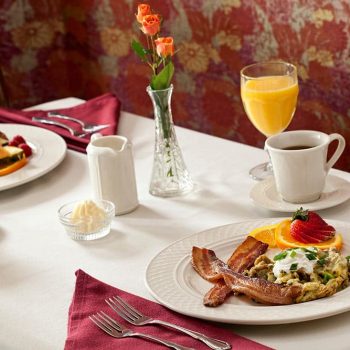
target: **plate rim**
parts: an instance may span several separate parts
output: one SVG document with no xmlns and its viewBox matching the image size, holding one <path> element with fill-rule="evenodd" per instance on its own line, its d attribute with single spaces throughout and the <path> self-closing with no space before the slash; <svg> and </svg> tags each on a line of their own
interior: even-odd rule
<svg viewBox="0 0 350 350">
<path fill-rule="evenodd" d="M 53 160 L 51 164 L 47 167 L 29 176 L 29 177 L 14 181 L 5 185 L 0 185 L 0 191 L 2 191 L 14 188 L 35 180 L 51 171 L 61 163 L 65 157 L 67 152 L 67 145 L 64 139 L 59 135 L 50 130 L 43 128 L 35 126 L 23 124 L 9 123 L 1 123 L 0 128 L 4 126 L 6 127 L 21 128 L 34 129 L 39 132 L 43 134 L 47 134 L 54 138 L 57 142 L 57 146 L 56 144 L 55 147 L 61 147 L 60 152 L 55 160 Z"/>
<path fill-rule="evenodd" d="M 198 239 L 202 235 L 217 230 L 221 230 L 236 226 L 250 224 L 265 225 L 280 221 L 285 218 L 276 217 L 270 218 L 243 220 L 229 224 L 214 227 L 194 233 L 173 242 L 161 250 L 151 259 L 146 268 L 144 276 L 144 282 L 148 291 L 159 303 L 176 312 L 189 316 L 205 320 L 232 324 L 255 325 L 265 325 L 284 324 L 295 323 L 324 318 L 350 311 L 350 299 L 348 305 L 341 304 L 341 310 L 339 306 L 331 311 L 317 307 L 317 314 L 305 315 L 294 317 L 259 319 L 239 319 L 234 317 L 220 316 L 213 314 L 211 310 L 215 310 L 215 308 L 206 308 L 202 305 L 204 310 L 209 310 L 210 314 L 201 313 L 185 310 L 181 310 L 175 305 L 165 299 L 163 295 L 159 295 L 150 283 L 149 276 L 150 271 L 157 259 L 168 250 L 173 248 L 187 240 L 190 241 L 194 238 Z M 283 306 L 261 306 L 266 309 L 270 307 L 274 310 L 282 310 L 281 313 L 285 313 L 286 307 L 295 308 L 299 308 L 306 304 L 313 303 L 312 305 L 321 304 L 326 300 L 333 297 L 330 297 L 320 299 L 306 303 L 295 304 Z M 344 226 L 350 230 L 350 224 L 344 221 L 325 219 L 331 224 L 339 227 Z M 174 277 L 175 273 L 174 269 L 178 262 L 189 254 L 188 253 L 180 256 L 174 267 L 169 273 Z M 209 245 L 217 244 L 221 241 L 217 240 L 206 243 Z M 236 234 L 232 233 L 232 238 L 239 238 L 242 234 Z M 345 288 L 344 291 L 337 292 L 334 296 L 347 290 Z M 220 237 L 222 240 L 227 238 Z M 251 308 L 251 306 L 247 305 L 245 306 Z M 258 306 L 256 310 L 261 309 Z M 350 290 L 350 286 L 347 288 Z"/>
<path fill-rule="evenodd" d="M 255 184 L 251 189 L 249 193 L 249 197 L 254 203 L 260 207 L 274 211 L 279 212 L 290 213 L 295 211 L 295 207 L 294 209 L 281 208 L 277 206 L 279 202 L 280 203 L 296 207 L 299 206 L 310 206 L 311 204 L 310 210 L 322 210 L 334 207 L 343 203 L 350 199 L 350 190 L 347 196 L 340 197 L 340 200 L 329 204 L 325 203 L 328 201 L 323 201 L 318 200 L 313 202 L 307 203 L 293 203 L 274 201 L 276 204 L 276 206 L 272 205 L 269 205 L 269 203 L 263 202 L 257 198 L 257 192 L 261 193 L 260 192 L 260 187 L 269 182 L 274 186 L 275 181 L 273 176 L 271 176 L 266 179 Z M 328 174 L 327 177 L 331 179 L 336 179 L 348 184 L 350 189 L 350 182 L 342 177 L 332 174 Z M 321 203 L 318 206 L 317 203 Z"/>
</svg>

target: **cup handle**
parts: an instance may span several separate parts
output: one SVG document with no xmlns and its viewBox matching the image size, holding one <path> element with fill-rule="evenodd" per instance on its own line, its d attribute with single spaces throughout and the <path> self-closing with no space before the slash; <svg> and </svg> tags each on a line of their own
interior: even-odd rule
<svg viewBox="0 0 350 350">
<path fill-rule="evenodd" d="M 331 158 L 326 164 L 326 170 L 327 172 L 332 168 L 336 161 L 337 161 L 344 150 L 345 148 L 345 140 L 343 136 L 339 134 L 335 133 L 329 135 L 329 141 L 328 146 L 332 141 L 336 140 L 338 141 L 338 145 L 336 150 Z"/>
</svg>

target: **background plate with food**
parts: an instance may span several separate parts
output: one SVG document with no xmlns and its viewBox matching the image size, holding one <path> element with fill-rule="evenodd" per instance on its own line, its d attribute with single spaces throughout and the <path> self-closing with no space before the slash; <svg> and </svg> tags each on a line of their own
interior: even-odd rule
<svg viewBox="0 0 350 350">
<path fill-rule="evenodd" d="M 65 142 L 62 137 L 48 130 L 41 128 L 27 125 L 13 124 L 0 124 L 0 131 L 7 136 L 10 142 L 16 135 L 20 135 L 23 137 L 30 148 L 31 152 L 30 156 L 27 157 L 27 161 L 14 171 L 0 177 L 0 191 L 15 187 L 33 180 L 47 173 L 56 167 L 65 157 L 67 147 Z"/>
</svg>

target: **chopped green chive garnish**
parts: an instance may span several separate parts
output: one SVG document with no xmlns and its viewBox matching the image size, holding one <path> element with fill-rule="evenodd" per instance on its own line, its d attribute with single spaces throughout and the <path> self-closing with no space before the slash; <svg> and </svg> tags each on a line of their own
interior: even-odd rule
<svg viewBox="0 0 350 350">
<path fill-rule="evenodd" d="M 294 258 L 297 254 L 295 250 L 294 250 L 290 253 L 290 257 Z"/>
<path fill-rule="evenodd" d="M 321 259 L 317 260 L 317 264 L 321 266 L 325 265 L 326 261 L 326 259 L 324 258 L 319 258 Z"/>
<path fill-rule="evenodd" d="M 326 272 L 323 272 L 323 283 L 325 284 L 330 280 L 334 278 L 334 275 L 330 273 Z"/>
<path fill-rule="evenodd" d="M 296 271 L 298 267 L 298 263 L 293 263 L 292 265 L 291 263 L 290 270 L 291 271 Z"/>
<path fill-rule="evenodd" d="M 287 251 L 284 251 L 278 254 L 273 258 L 275 261 L 282 260 L 285 258 L 286 258 L 287 254 L 288 254 Z"/>
<path fill-rule="evenodd" d="M 308 254 L 306 254 L 306 256 L 308 259 L 309 260 L 316 260 L 317 258 L 318 257 L 314 254 L 310 253 Z"/>
<path fill-rule="evenodd" d="M 307 249 L 309 248 L 304 248 L 306 252 L 314 254 L 318 253 L 316 252 L 318 251 L 314 248 L 311 248 Z"/>
<path fill-rule="evenodd" d="M 349 261 L 350 259 L 350 255 L 348 256 L 344 257 Z"/>
</svg>

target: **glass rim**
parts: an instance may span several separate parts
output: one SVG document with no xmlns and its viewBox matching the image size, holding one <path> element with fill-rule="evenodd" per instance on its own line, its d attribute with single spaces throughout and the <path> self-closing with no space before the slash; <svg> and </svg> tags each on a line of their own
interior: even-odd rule
<svg viewBox="0 0 350 350">
<path fill-rule="evenodd" d="M 256 62 L 245 66 L 240 70 L 240 74 L 241 78 L 251 79 L 255 79 L 259 78 L 257 77 L 250 76 L 244 73 L 245 70 L 251 68 L 255 66 L 270 64 L 278 64 L 293 68 L 293 71 L 297 72 L 297 68 L 296 65 L 292 64 L 292 63 L 281 60 L 269 60 L 271 61 L 266 61 Z"/>
<path fill-rule="evenodd" d="M 173 89 L 174 85 L 171 83 L 168 88 L 156 90 L 152 89 L 152 88 L 149 84 L 146 88 L 146 91 L 149 92 L 162 92 L 167 91 L 171 89 Z"/>
<path fill-rule="evenodd" d="M 66 208 L 69 208 L 82 201 L 80 200 L 75 200 L 61 205 L 57 211 L 59 218 L 62 223 L 69 223 L 71 220 L 71 218 L 64 215 L 63 212 Z M 100 220 L 101 221 L 105 221 L 106 219 L 108 220 L 110 216 L 114 216 L 115 206 L 113 202 L 107 200 L 102 199 L 98 200 L 92 200 L 98 205 L 101 203 L 107 206 L 107 208 L 101 208 L 104 209 L 107 215 L 108 216 L 104 219 Z M 90 215 L 86 217 L 91 217 Z"/>
</svg>

